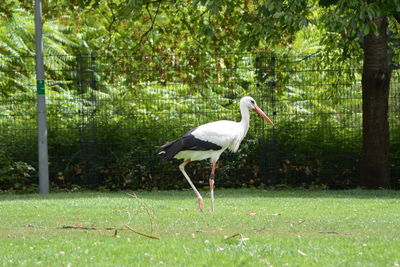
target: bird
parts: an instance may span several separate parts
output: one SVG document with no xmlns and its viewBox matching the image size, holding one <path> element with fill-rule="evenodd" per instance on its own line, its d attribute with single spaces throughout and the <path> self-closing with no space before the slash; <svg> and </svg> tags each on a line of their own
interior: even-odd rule
<svg viewBox="0 0 400 267">
<path fill-rule="evenodd" d="M 226 120 L 221 120 L 208 123 L 198 126 L 188 131 L 181 137 L 175 140 L 167 142 L 157 149 L 158 154 L 163 154 L 162 163 L 173 158 L 184 160 L 178 167 L 190 185 L 196 195 L 200 211 L 204 210 L 203 198 L 195 186 L 186 172 L 185 167 L 189 162 L 210 159 L 211 165 L 211 172 L 209 180 L 211 201 L 211 207 L 210 211 L 214 213 L 214 183 L 216 164 L 222 153 L 227 149 L 233 152 L 237 152 L 242 141 L 248 132 L 250 119 L 249 109 L 253 110 L 257 113 L 269 123 L 275 125 L 272 121 L 257 105 L 255 100 L 251 96 L 246 96 L 240 99 L 239 105 L 242 119 L 238 122 Z"/>
</svg>

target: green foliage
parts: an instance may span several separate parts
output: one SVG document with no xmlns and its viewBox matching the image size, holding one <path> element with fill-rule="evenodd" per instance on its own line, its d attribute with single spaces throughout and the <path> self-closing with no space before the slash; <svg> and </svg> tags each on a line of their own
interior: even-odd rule
<svg viewBox="0 0 400 267">
<path fill-rule="evenodd" d="M 266 183 L 305 186 L 329 185 L 334 188 L 356 187 L 358 172 L 357 167 L 361 141 L 361 91 L 357 69 L 358 60 L 338 60 L 335 56 L 325 57 L 318 55 L 299 56 L 293 51 L 285 54 L 258 53 L 254 54 L 185 55 L 130 57 L 107 57 L 92 55 L 60 56 L 52 60 L 62 66 L 74 66 L 78 71 L 50 71 L 53 80 L 49 80 L 47 102 L 50 169 L 53 187 L 72 188 L 76 185 L 85 186 L 91 185 L 109 190 L 126 189 L 172 189 L 186 187 L 185 179 L 175 179 L 181 175 L 174 161 L 162 165 L 154 153 L 155 149 L 164 142 L 178 137 L 194 126 L 218 119 L 240 119 L 236 101 L 243 95 L 253 95 L 265 111 L 274 118 L 275 128 L 265 127 L 258 118 L 254 117 L 250 131 L 237 154 L 225 153 L 218 167 L 218 184 L 225 187 L 262 186 Z M 35 98 L 32 94 L 20 93 L 4 99 L 0 106 L 2 131 L 0 142 L 6 144 L 16 144 L 8 152 L 11 158 L 36 166 L 36 114 Z M 190 163 L 189 171 L 197 185 L 208 186 L 209 162 Z M 391 132 L 396 142 L 398 118 L 393 116 Z M 396 117 L 397 90 L 393 92 L 391 114 Z M 15 129 L 30 129 L 26 133 L 15 135 Z M 397 155 L 393 152 L 393 169 L 397 168 Z M 28 178 L 30 184 L 36 184 L 36 177 Z M 178 66 L 186 66 L 184 71 L 180 71 Z M 276 169 L 275 177 L 270 173 Z M 137 69 L 144 71 L 131 73 Z"/>
<path fill-rule="evenodd" d="M 238 118 L 236 102 L 242 95 L 254 95 L 278 124 L 275 128 L 262 131 L 256 129 L 265 129 L 256 121 L 238 155 L 227 155 L 220 166 L 220 180 L 224 185 L 237 187 L 243 184 L 259 186 L 266 182 L 297 184 L 326 184 L 343 187 L 356 185 L 356 168 L 360 145 L 361 110 L 360 59 L 363 36 L 375 30 L 371 18 L 381 15 L 390 16 L 390 56 L 395 78 L 399 63 L 399 25 L 395 17 L 399 8 L 399 1 L 325 1 L 313 2 L 301 0 L 292 1 L 238 2 L 225 0 L 175 1 L 90 0 L 86 1 L 43 1 L 47 103 L 52 181 L 55 186 L 72 187 L 78 183 L 88 183 L 97 174 L 97 182 L 104 188 L 172 188 L 184 186 L 184 180 L 178 183 L 173 178 L 180 174 L 173 163 L 161 166 L 151 152 L 166 140 L 175 138 L 193 126 L 213 120 Z M 1 130 L 0 143 L 17 145 L 7 152 L 14 160 L 36 165 L 36 154 L 34 78 L 34 34 L 32 1 L 4 0 L 0 10 L 0 66 L 0 118 Z M 392 141 L 395 148 L 398 134 L 397 87 L 394 83 L 394 93 L 390 100 Z M 193 173 L 200 174 L 197 183 L 206 185 L 207 163 L 193 164 Z M 320 157 L 326 153 L 335 154 L 339 152 L 351 155 L 351 160 L 337 156 L 321 161 Z M 262 176 L 271 168 L 278 168 L 281 179 Z M 272 150 L 274 155 L 261 160 L 258 155 Z M 394 169 L 398 164 L 397 150 L 392 150 Z M 29 129 L 16 135 L 12 129 Z M 264 51 L 255 56 L 245 51 Z M 278 56 L 273 64 L 271 50 Z M 35 185 L 35 176 L 27 179 Z M 92 144 L 111 144 L 98 147 Z"/>
<path fill-rule="evenodd" d="M 0 21 L 0 36 L 3 41 L 0 44 L 0 95 L 7 96 L 17 92 L 28 92 L 32 89 L 29 85 L 35 84 L 34 75 L 32 75 L 34 71 L 35 52 L 34 39 L 34 31 L 33 16 L 29 12 L 22 9 L 16 9 L 5 19 Z M 54 55 L 64 55 L 72 51 L 76 44 L 68 36 L 71 32 L 70 28 L 64 26 L 53 20 L 49 20 L 44 25 L 44 44 L 47 53 Z M 51 70 L 61 69 L 67 67 L 59 57 L 47 57 L 45 63 L 45 67 Z M 49 75 L 55 75 L 50 70 Z"/>
<path fill-rule="evenodd" d="M 0 148 L 0 191 L 6 189 L 7 191 L 30 192 L 35 191 L 35 186 L 31 184 L 35 178 L 36 181 L 37 175 L 35 168 L 29 164 L 25 162 L 19 161 L 14 161 L 8 151 L 4 149 Z"/>
</svg>

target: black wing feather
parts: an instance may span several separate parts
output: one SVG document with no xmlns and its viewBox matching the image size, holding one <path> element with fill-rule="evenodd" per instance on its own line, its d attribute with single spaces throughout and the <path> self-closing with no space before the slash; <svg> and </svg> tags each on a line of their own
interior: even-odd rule
<svg viewBox="0 0 400 267">
<path fill-rule="evenodd" d="M 219 150 L 222 148 L 222 147 L 214 143 L 206 141 L 201 140 L 196 138 L 191 134 L 196 128 L 190 130 L 182 137 L 173 141 L 168 142 L 161 146 L 157 151 L 159 153 L 166 152 L 162 160 L 163 162 L 172 158 L 181 151 L 193 150 L 196 151 Z"/>
</svg>

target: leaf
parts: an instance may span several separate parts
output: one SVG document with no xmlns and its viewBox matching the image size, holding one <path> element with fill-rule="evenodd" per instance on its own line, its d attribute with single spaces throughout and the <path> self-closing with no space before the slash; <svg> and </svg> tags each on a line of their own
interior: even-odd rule
<svg viewBox="0 0 400 267">
<path fill-rule="evenodd" d="M 361 27 L 361 31 L 364 36 L 368 35 L 370 31 L 370 29 L 368 25 L 364 25 Z"/>
<path fill-rule="evenodd" d="M 274 18 L 275 18 L 277 19 L 282 17 L 286 14 L 284 12 L 278 12 L 274 14 L 273 17 Z"/>
<path fill-rule="evenodd" d="M 269 1 L 268 4 L 268 11 L 270 11 L 271 12 L 274 8 L 274 2 L 273 1 Z"/>
</svg>

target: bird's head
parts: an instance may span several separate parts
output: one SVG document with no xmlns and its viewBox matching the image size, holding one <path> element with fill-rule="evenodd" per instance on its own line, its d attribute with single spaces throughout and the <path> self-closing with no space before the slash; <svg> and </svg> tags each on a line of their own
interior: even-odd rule
<svg viewBox="0 0 400 267">
<path fill-rule="evenodd" d="M 256 112 L 268 122 L 273 125 L 275 125 L 274 124 L 270 118 L 257 106 L 256 102 L 253 98 L 249 96 L 244 96 L 240 101 L 240 106 L 245 108 L 254 110 Z"/>
</svg>

